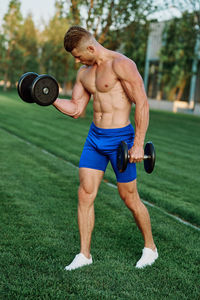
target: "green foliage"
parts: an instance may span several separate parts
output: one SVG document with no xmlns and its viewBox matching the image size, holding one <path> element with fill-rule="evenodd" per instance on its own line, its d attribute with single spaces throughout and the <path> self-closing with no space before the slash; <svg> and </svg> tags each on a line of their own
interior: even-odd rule
<svg viewBox="0 0 200 300">
<path fill-rule="evenodd" d="M 4 51 L 4 58 L 2 59 L 2 63 L 4 66 L 3 71 L 4 69 L 4 78 L 6 84 L 9 79 L 11 85 L 14 85 L 17 80 L 18 76 L 18 71 L 17 71 L 23 63 L 23 52 L 20 47 L 18 42 L 20 38 L 20 31 L 22 27 L 22 16 L 20 10 L 20 5 L 21 5 L 19 0 L 11 0 L 9 4 L 9 6 L 8 11 L 4 17 L 3 30 L 4 28 L 4 44 L 3 46 L 5 50 L 6 48 L 6 54 Z"/>
<path fill-rule="evenodd" d="M 119 31 L 128 26 L 133 22 L 142 22 L 146 20 L 147 15 L 155 9 L 155 5 L 149 0 L 142 1 L 140 0 L 135 0 L 131 1 L 125 0 L 105 0 L 101 1 L 99 0 L 95 1 L 85 0 L 77 0 L 75 1 L 71 0 L 71 9 L 77 16 L 74 17 L 75 21 L 79 20 L 81 14 L 81 19 L 79 23 L 81 22 L 84 26 L 86 25 L 87 29 L 91 31 L 102 44 L 107 38 L 107 34 L 109 34 L 109 31 Z M 87 13 L 80 14 L 82 9 Z"/>
<path fill-rule="evenodd" d="M 39 52 L 38 41 L 38 33 L 36 29 L 31 15 L 28 15 L 24 22 L 20 32 L 20 38 L 19 42 L 22 52 L 23 50 L 23 55 L 22 55 L 24 62 L 20 69 L 21 73 L 29 71 L 32 71 L 38 73 L 39 71 L 38 50 Z"/>
<path fill-rule="evenodd" d="M 190 78 L 191 74 L 191 67 L 192 61 L 194 57 L 194 50 L 196 38 L 194 15 L 184 12 L 182 18 L 175 18 L 168 22 L 164 30 L 163 37 L 163 45 L 160 54 L 160 59 L 162 66 L 162 84 L 164 87 L 164 91 L 169 98 L 174 97 L 174 95 L 170 96 L 170 93 L 173 89 L 176 94 L 177 89 L 184 85 L 186 81 Z"/>
<path fill-rule="evenodd" d="M 21 4 L 19 0 L 11 0 L 9 4 L 8 12 L 5 14 L 4 19 L 3 29 L 4 27 L 4 33 L 8 41 L 13 42 L 17 38 L 19 34 L 19 30 L 22 24 L 22 16 L 20 10 Z"/>
<path fill-rule="evenodd" d="M 77 70 L 72 56 L 64 50 L 63 43 L 63 38 L 65 33 L 71 24 L 76 24 L 86 26 L 104 46 L 112 50 L 123 48 L 123 53 L 131 58 L 135 60 L 141 73 L 143 72 L 145 52 L 145 47 L 147 31 L 146 18 L 147 13 L 153 9 L 151 1 L 147 0 L 122 1 L 106 0 L 102 1 L 76 0 L 67 1 L 63 0 L 55 0 L 55 14 L 49 21 L 41 33 L 35 27 L 32 16 L 30 14 L 23 20 L 20 10 L 21 4 L 19 0 L 10 0 L 8 11 L 4 17 L 2 33 L 0 37 L 0 48 L 1 52 L 0 63 L 0 75 L 5 83 L 10 82 L 13 87 L 22 74 L 29 71 L 33 71 L 37 73 L 49 73 L 56 77 L 59 82 L 64 88 L 67 82 L 74 82 Z M 83 8 L 86 13 L 82 13 Z"/>
<path fill-rule="evenodd" d="M 86 26 L 89 31 L 93 33 L 97 40 L 106 47 L 112 50 L 119 50 L 135 61 L 141 74 L 143 74 L 144 70 L 146 50 L 146 44 L 148 33 L 148 26 L 147 15 L 156 9 L 153 2 L 148 0 L 144 1 L 138 0 L 131 1 L 117 0 L 119 1 L 111 0 L 98 1 L 83 0 L 78 0 L 76 1 L 71 1 L 71 13 L 73 10 L 73 16 L 72 20 L 77 24 Z M 84 10 L 85 14 L 81 14 L 81 10 Z M 80 14 L 82 17 L 80 20 Z"/>
<path fill-rule="evenodd" d="M 1 78 L 3 78 L 5 83 L 10 82 L 12 88 L 18 80 L 20 75 L 23 73 L 31 70 L 32 71 L 38 72 L 39 63 L 38 62 L 38 50 L 37 33 L 31 14 L 24 20 L 23 19 L 20 10 L 20 1 L 10 1 L 8 11 L 4 17 L 3 26 L 3 32 L 0 38 L 0 46 L 3 54 L 0 59 L 1 73 Z"/>
<path fill-rule="evenodd" d="M 41 55 L 40 59 L 41 63 L 41 68 L 43 72 L 49 73 L 55 76 L 62 86 L 66 81 L 68 77 L 68 73 L 71 72 L 69 66 L 69 58 L 70 54 L 66 52 L 63 46 L 63 41 L 64 35 L 69 27 L 68 22 L 66 18 L 62 17 L 62 10 L 58 7 L 55 15 L 49 22 L 49 23 L 41 34 Z"/>
<path fill-rule="evenodd" d="M 4 34 L 0 34 L 0 51 L 1 55 L 0 60 L 0 78 L 1 80 L 4 76 L 4 69 L 6 68 L 5 63 L 6 65 L 6 54 L 7 52 L 6 47 L 7 41 Z"/>
<path fill-rule="evenodd" d="M 147 40 L 149 32 L 149 24 L 147 21 L 143 24 L 139 22 L 135 22 L 131 23 L 128 27 L 124 29 L 122 34 L 121 35 L 121 44 L 123 48 L 123 53 L 134 61 L 135 61 L 140 72 L 143 77 L 145 64 L 146 54 L 146 50 Z"/>
</svg>

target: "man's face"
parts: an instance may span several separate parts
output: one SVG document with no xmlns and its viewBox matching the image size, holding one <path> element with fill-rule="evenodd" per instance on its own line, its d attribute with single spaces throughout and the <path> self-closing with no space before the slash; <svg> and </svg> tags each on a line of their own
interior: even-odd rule
<svg viewBox="0 0 200 300">
<path fill-rule="evenodd" d="M 77 63 L 79 63 L 90 66 L 95 64 L 95 59 L 92 49 L 88 48 L 84 49 L 80 48 L 74 48 L 71 53 L 74 56 L 76 64 Z"/>
</svg>

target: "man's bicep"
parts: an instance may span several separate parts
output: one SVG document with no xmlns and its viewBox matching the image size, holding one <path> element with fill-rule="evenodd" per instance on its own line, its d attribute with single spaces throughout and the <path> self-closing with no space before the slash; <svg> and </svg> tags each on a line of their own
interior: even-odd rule
<svg viewBox="0 0 200 300">
<path fill-rule="evenodd" d="M 79 112 L 82 113 L 87 105 L 90 99 L 90 94 L 85 88 L 81 81 L 80 70 L 79 73 L 77 77 L 76 82 L 73 88 L 72 95 L 72 102 L 75 103 Z"/>
<path fill-rule="evenodd" d="M 72 99 L 76 101 L 79 100 L 81 100 L 83 98 L 90 98 L 90 94 L 87 91 L 82 84 L 80 80 L 77 80 L 73 88 L 72 95 Z"/>
<path fill-rule="evenodd" d="M 135 79 L 131 79 L 125 80 L 127 79 L 121 81 L 123 87 L 127 95 L 132 102 L 137 103 L 138 101 L 142 102 L 141 101 L 148 99 L 147 98 L 143 82 L 141 78 L 133 78 Z"/>
<path fill-rule="evenodd" d="M 75 104 L 77 113 L 77 117 L 81 115 L 85 109 L 90 99 L 90 94 L 84 87 L 80 80 L 77 80 L 74 86 L 72 93 L 72 98 L 71 102 Z"/>
<path fill-rule="evenodd" d="M 138 70 L 136 65 L 133 61 L 129 60 L 125 60 L 124 62 L 121 60 L 116 64 L 115 69 L 117 76 L 121 83 L 123 88 L 129 99 L 135 103 L 140 99 L 146 98 L 146 95 L 142 78 Z"/>
</svg>

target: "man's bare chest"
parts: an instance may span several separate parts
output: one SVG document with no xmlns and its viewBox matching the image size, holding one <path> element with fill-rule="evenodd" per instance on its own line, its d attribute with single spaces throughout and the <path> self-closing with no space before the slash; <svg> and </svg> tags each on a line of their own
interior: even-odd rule
<svg viewBox="0 0 200 300">
<path fill-rule="evenodd" d="M 83 85 L 91 94 L 95 94 L 96 92 L 105 93 L 110 91 L 115 85 L 117 81 L 117 79 L 114 73 L 111 68 L 107 67 L 98 67 L 94 66 L 90 68 L 89 68 L 85 71 L 81 81 Z"/>
</svg>

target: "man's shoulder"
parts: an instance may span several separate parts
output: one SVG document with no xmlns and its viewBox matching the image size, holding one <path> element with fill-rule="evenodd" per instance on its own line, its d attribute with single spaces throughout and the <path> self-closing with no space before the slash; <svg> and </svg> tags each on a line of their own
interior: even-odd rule
<svg viewBox="0 0 200 300">
<path fill-rule="evenodd" d="M 118 74 L 119 73 L 124 73 L 124 71 L 131 69 L 131 71 L 136 70 L 137 68 L 135 62 L 129 58 L 122 54 L 118 53 L 117 53 L 114 58 L 112 64 L 114 72 Z"/>
<path fill-rule="evenodd" d="M 80 67 L 78 71 L 78 73 L 82 73 L 88 69 L 89 67 L 85 65 L 84 65 Z"/>
<path fill-rule="evenodd" d="M 116 52 L 115 53 L 113 60 L 113 65 L 123 65 L 123 64 L 128 65 L 132 65 L 134 64 L 135 66 L 135 62 L 126 56 L 120 53 Z"/>
<path fill-rule="evenodd" d="M 84 75 L 84 74 L 88 69 L 89 67 L 85 65 L 84 65 L 80 67 L 77 74 L 77 79 L 81 79 Z"/>
</svg>

